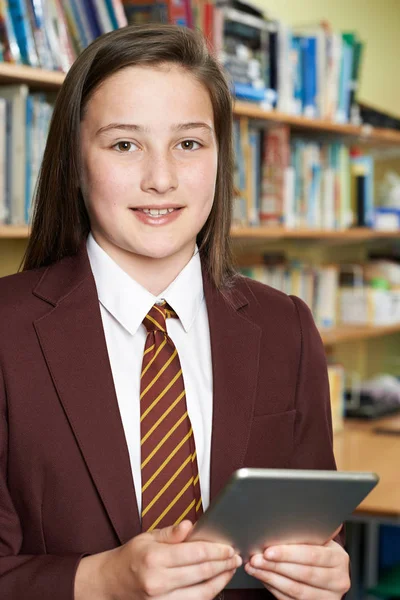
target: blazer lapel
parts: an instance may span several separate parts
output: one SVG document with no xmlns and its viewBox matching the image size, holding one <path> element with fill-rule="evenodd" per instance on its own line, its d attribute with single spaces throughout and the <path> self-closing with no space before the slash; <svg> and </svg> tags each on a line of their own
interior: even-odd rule
<svg viewBox="0 0 400 600">
<path fill-rule="evenodd" d="M 33 293 L 55 307 L 34 323 L 42 350 L 59 397 L 85 461 L 121 545 L 140 532 L 140 523 L 129 457 L 109 362 L 96 289 L 85 248 L 83 246 L 76 257 L 69 258 L 49 267 Z"/>
<path fill-rule="evenodd" d="M 210 496 L 212 500 L 229 478 L 233 471 L 242 467 L 252 420 L 258 375 L 259 355 L 261 328 L 241 315 L 240 310 L 249 303 L 244 295 L 235 290 L 229 293 L 229 302 L 211 283 L 207 275 L 203 272 L 204 289 L 209 321 L 213 372 L 213 410 L 211 456 Z"/>
</svg>

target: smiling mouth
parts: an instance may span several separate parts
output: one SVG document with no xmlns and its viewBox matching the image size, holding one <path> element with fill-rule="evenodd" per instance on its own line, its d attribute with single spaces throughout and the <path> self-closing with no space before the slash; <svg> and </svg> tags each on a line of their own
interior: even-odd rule
<svg viewBox="0 0 400 600">
<path fill-rule="evenodd" d="M 132 210 L 145 213 L 146 214 L 150 216 L 155 217 L 164 216 L 171 213 L 175 211 L 181 210 L 181 206 L 177 208 L 166 208 L 158 209 L 150 208 L 152 209 L 146 208 L 133 208 Z"/>
</svg>

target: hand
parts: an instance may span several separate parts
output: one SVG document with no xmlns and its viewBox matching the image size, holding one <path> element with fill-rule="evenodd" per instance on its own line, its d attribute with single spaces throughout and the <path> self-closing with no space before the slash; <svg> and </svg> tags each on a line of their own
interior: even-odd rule
<svg viewBox="0 0 400 600">
<path fill-rule="evenodd" d="M 279 600 L 340 600 L 350 587 L 349 566 L 349 556 L 340 545 L 331 539 L 324 546 L 302 545 L 286 545 L 270 547 L 262 554 L 253 555 L 245 566 L 245 570 L 251 575 L 262 581 L 267 589 Z"/>
<path fill-rule="evenodd" d="M 185 520 L 177 526 L 140 534 L 122 546 L 102 554 L 83 558 L 78 568 L 75 586 L 75 600 L 89 600 L 95 596 L 99 600 L 144 600 L 150 597 L 156 600 L 183 600 L 212 599 L 225 587 L 242 561 L 229 545 L 196 541 L 185 541 L 193 526 L 190 521 Z M 101 583 L 94 589 L 88 587 L 87 582 L 95 580 Z M 89 561 L 102 556 L 101 562 L 97 561 L 90 566 Z"/>
</svg>

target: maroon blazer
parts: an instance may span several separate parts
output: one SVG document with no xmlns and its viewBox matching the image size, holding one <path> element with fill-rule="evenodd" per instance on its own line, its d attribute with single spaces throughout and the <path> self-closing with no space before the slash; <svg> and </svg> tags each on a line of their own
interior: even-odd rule
<svg viewBox="0 0 400 600">
<path fill-rule="evenodd" d="M 128 452 L 110 367 L 95 284 L 84 244 L 79 253 L 50 266 L 0 279 L 0 597 L 9 600 L 73 600 L 74 577 L 81 555 L 98 553 L 119 546 L 141 532 Z M 324 349 L 310 312 L 302 301 L 244 277 L 238 278 L 227 300 L 204 276 L 204 287 L 210 326 L 214 392 L 211 463 L 211 499 L 218 493 L 234 470 L 243 467 L 304 468 L 334 469 L 329 394 Z M 223 592 L 226 600 L 272 598 L 266 590 Z"/>
</svg>

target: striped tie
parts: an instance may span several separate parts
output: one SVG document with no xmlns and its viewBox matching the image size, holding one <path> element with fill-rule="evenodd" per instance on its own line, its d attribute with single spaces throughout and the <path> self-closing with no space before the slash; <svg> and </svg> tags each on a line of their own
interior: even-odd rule
<svg viewBox="0 0 400 600">
<path fill-rule="evenodd" d="M 175 312 L 165 303 L 154 305 L 143 321 L 147 331 L 142 367 L 140 392 L 141 414 L 141 461 L 142 489 L 142 532 L 161 528 L 178 523 L 185 518 L 189 519 L 194 523 L 202 513 L 202 505 L 197 462 L 194 436 L 187 410 L 184 383 L 179 357 L 173 342 L 166 332 L 166 317 L 178 318 Z"/>
</svg>

